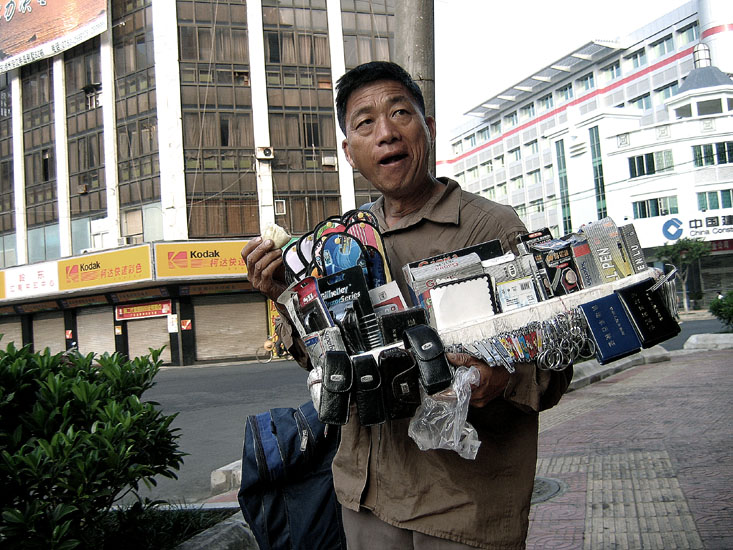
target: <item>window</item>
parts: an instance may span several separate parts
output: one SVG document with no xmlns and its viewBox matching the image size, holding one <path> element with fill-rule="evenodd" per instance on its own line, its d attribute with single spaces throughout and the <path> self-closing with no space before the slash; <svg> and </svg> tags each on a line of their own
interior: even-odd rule
<svg viewBox="0 0 733 550">
<path fill-rule="evenodd" d="M 655 172 L 654 153 L 647 153 L 647 154 L 631 157 L 628 159 L 630 175 L 630 178 L 634 178 L 654 174 Z"/>
<path fill-rule="evenodd" d="M 621 66 L 619 61 L 616 61 L 611 64 L 607 66 L 602 69 L 602 73 L 605 81 L 609 82 L 618 78 L 621 76 Z"/>
<path fill-rule="evenodd" d="M 720 142 L 713 144 L 695 145 L 693 148 L 694 166 L 698 167 L 707 166 L 717 164 L 722 164 L 733 163 L 733 141 L 727 142 Z"/>
<path fill-rule="evenodd" d="M 493 161 L 494 166 L 497 170 L 498 169 L 504 168 L 504 155 L 501 155 L 496 157 Z"/>
<path fill-rule="evenodd" d="M 664 150 L 662 151 L 658 151 L 654 153 L 654 160 L 655 170 L 657 173 L 670 171 L 674 171 L 674 164 L 672 154 L 672 150 Z"/>
<path fill-rule="evenodd" d="M 667 99 L 668 99 L 677 93 L 678 89 L 678 81 L 673 82 L 668 84 L 655 90 L 656 99 L 659 103 L 663 103 Z"/>
<path fill-rule="evenodd" d="M 658 58 L 670 53 L 674 50 L 674 44 L 671 34 L 651 44 L 650 48 L 651 48 L 653 58 Z"/>
<path fill-rule="evenodd" d="M 496 136 L 501 133 L 501 121 L 496 121 L 490 125 L 491 134 L 492 136 Z"/>
<path fill-rule="evenodd" d="M 643 48 L 631 54 L 625 58 L 626 61 L 631 68 L 634 69 L 644 66 L 647 63 L 645 49 Z"/>
<path fill-rule="evenodd" d="M 471 134 L 471 135 L 465 138 L 464 139 L 464 143 L 467 148 L 473 148 L 476 144 L 476 136 L 475 134 Z"/>
<path fill-rule="evenodd" d="M 649 92 L 640 96 L 629 101 L 630 106 L 637 108 L 641 110 L 646 110 L 651 109 L 651 97 Z"/>
<path fill-rule="evenodd" d="M 535 107 L 533 102 L 529 104 L 524 106 L 520 110 L 520 120 L 526 120 L 532 118 L 535 114 Z"/>
<path fill-rule="evenodd" d="M 533 170 L 535 171 L 528 172 L 527 176 L 529 180 L 531 185 L 540 184 L 541 182 L 541 177 L 540 170 Z"/>
<path fill-rule="evenodd" d="M 573 97 L 573 90 L 572 83 L 568 83 L 568 84 L 556 90 L 556 95 L 559 102 L 563 102 L 571 100 Z"/>
<path fill-rule="evenodd" d="M 598 220 L 607 216 L 607 208 L 605 190 L 605 183 L 603 170 L 601 150 L 598 126 L 594 126 L 589 129 L 591 146 L 592 162 L 594 178 L 594 184 L 597 213 Z"/>
<path fill-rule="evenodd" d="M 525 144 L 526 154 L 531 155 L 538 154 L 539 152 L 539 145 L 537 140 L 533 140 Z"/>
<path fill-rule="evenodd" d="M 463 151 L 463 142 L 461 141 L 457 141 L 452 144 L 453 154 L 456 155 L 460 155 Z"/>
<path fill-rule="evenodd" d="M 513 149 L 508 151 L 508 155 L 510 160 L 510 162 L 515 162 L 521 160 L 521 152 L 519 147 Z"/>
<path fill-rule="evenodd" d="M 703 192 L 697 193 L 698 203 L 698 209 L 702 211 L 718 209 L 720 208 L 720 204 L 717 191 L 710 192 Z"/>
<path fill-rule="evenodd" d="M 493 187 L 490 188 L 485 190 L 480 193 L 484 197 L 489 199 L 492 200 L 496 198 L 496 189 Z"/>
<path fill-rule="evenodd" d="M 515 207 L 514 208 L 516 212 L 519 217 L 525 217 L 526 215 L 526 205 L 522 204 Z"/>
<path fill-rule="evenodd" d="M 675 110 L 675 117 L 678 119 L 691 117 L 692 115 L 691 105 L 685 105 L 681 107 L 676 109 Z"/>
<path fill-rule="evenodd" d="M 632 203 L 634 219 L 662 216 L 678 213 L 677 196 L 654 198 Z"/>
<path fill-rule="evenodd" d="M 701 116 L 722 113 L 722 104 L 721 99 L 715 99 L 702 101 L 697 102 L 697 108 L 698 116 Z"/>
<path fill-rule="evenodd" d="M 518 116 L 516 110 L 505 117 L 505 121 L 508 127 L 512 127 L 516 125 L 518 121 Z"/>
<path fill-rule="evenodd" d="M 490 160 L 480 164 L 479 169 L 480 175 L 482 176 L 490 174 L 493 170 L 492 160 Z"/>
<path fill-rule="evenodd" d="M 729 208 L 733 207 L 733 189 L 729 189 L 720 191 L 721 201 L 721 208 Z"/>
<path fill-rule="evenodd" d="M 496 195 L 500 197 L 506 196 L 507 192 L 507 187 L 506 183 L 503 183 L 496 186 Z"/>
<path fill-rule="evenodd" d="M 465 175 L 464 171 L 459 173 L 455 175 L 455 180 L 461 185 L 463 185 L 466 181 Z"/>
<path fill-rule="evenodd" d="M 478 179 L 478 168 L 476 167 L 472 167 L 467 170 L 466 175 L 466 179 L 469 183 Z"/>
<path fill-rule="evenodd" d="M 541 111 L 545 111 L 550 109 L 554 106 L 553 98 L 552 94 L 548 94 L 538 99 L 538 104 Z"/>
<path fill-rule="evenodd" d="M 564 144 L 564 140 L 560 139 L 555 143 L 556 149 L 556 154 L 558 169 L 558 179 L 560 191 L 561 207 L 563 230 L 565 234 L 572 232 L 572 223 L 570 205 L 565 151 Z"/>
<path fill-rule="evenodd" d="M 480 129 L 477 134 L 478 138 L 478 142 L 481 143 L 485 142 L 489 140 L 489 129 L 490 128 L 487 127 Z"/>
<path fill-rule="evenodd" d="M 589 91 L 595 87 L 594 81 L 594 77 L 593 73 L 589 73 L 578 79 L 576 83 L 581 91 Z"/>
<path fill-rule="evenodd" d="M 677 36 L 678 43 L 680 46 L 688 44 L 697 41 L 698 37 L 698 24 L 699 23 L 695 22 L 679 30 Z"/>
<path fill-rule="evenodd" d="M 544 212 L 545 208 L 544 203 L 544 201 L 540 199 L 540 200 L 531 201 L 529 204 L 529 212 L 533 214 L 534 213 L 539 213 Z"/>
<path fill-rule="evenodd" d="M 523 176 L 518 176 L 520 177 L 514 178 L 511 181 L 511 185 L 512 191 L 520 191 L 524 189 L 524 183 Z"/>
</svg>

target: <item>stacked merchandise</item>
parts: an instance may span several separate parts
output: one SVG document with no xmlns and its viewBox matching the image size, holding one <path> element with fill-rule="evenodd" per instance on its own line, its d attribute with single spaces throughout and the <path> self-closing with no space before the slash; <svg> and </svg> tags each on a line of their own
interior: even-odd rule
<svg viewBox="0 0 733 550">
<path fill-rule="evenodd" d="M 503 250 L 499 241 L 490 241 L 402 266 L 415 307 L 407 307 L 391 272 L 376 219 L 367 211 L 353 211 L 324 221 L 313 230 L 283 247 L 283 256 L 290 285 L 278 301 L 286 307 L 304 342 L 314 368 L 309 378 L 317 391 L 311 391 L 322 421 L 341 425 L 348 420 L 349 402 L 355 400 L 362 425 L 373 425 L 391 419 L 411 416 L 420 401 L 420 389 L 430 395 L 451 385 L 451 369 L 444 357 L 445 350 L 466 352 L 512 372 L 518 363 L 533 362 L 541 369 L 563 369 L 579 358 L 595 357 L 603 364 L 654 345 L 679 333 L 672 283 L 657 270 L 647 268 L 633 225 L 618 228 L 609 217 L 585 226 L 578 232 L 555 239 L 546 228 L 519 237 L 518 254 Z"/>
</svg>

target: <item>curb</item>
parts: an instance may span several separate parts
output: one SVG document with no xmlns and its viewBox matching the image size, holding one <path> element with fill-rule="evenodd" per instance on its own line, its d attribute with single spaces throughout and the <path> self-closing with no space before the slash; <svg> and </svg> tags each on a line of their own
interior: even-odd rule
<svg viewBox="0 0 733 550">
<path fill-rule="evenodd" d="M 260 550 L 252 531 L 245 521 L 240 510 L 227 519 L 213 526 L 175 547 L 175 550 Z"/>
</svg>

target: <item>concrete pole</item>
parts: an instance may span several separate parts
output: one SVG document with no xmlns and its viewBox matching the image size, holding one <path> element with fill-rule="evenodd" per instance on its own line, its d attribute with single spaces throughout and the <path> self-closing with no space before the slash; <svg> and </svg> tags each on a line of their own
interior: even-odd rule
<svg viewBox="0 0 733 550">
<path fill-rule="evenodd" d="M 424 96 L 426 112 L 426 116 L 435 116 L 435 84 L 434 25 L 434 0 L 402 0 L 396 3 L 395 14 L 395 36 L 394 40 L 395 62 L 402 66 L 410 74 L 420 87 Z M 429 171 L 435 175 L 435 146 L 433 142 L 429 163 Z"/>
</svg>

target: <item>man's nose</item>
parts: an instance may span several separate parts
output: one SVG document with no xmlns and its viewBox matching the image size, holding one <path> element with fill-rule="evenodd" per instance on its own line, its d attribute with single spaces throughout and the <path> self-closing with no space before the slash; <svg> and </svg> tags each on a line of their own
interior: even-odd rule
<svg viewBox="0 0 733 550">
<path fill-rule="evenodd" d="M 378 144 L 387 143 L 391 143 L 400 138 L 400 135 L 393 121 L 388 117 L 380 117 L 377 121 L 377 133 L 376 133 Z"/>
</svg>

